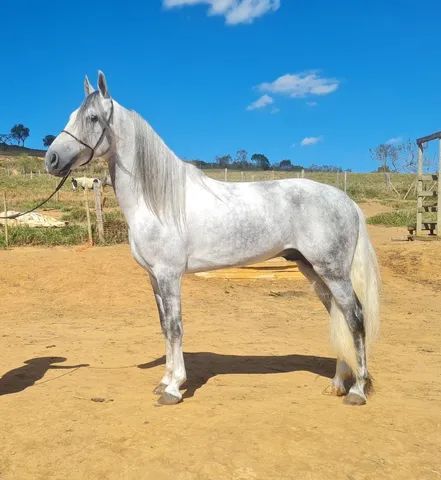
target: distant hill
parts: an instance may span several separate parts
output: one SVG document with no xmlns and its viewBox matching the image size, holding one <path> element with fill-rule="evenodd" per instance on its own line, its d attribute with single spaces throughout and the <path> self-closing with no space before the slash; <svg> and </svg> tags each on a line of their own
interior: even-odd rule
<svg viewBox="0 0 441 480">
<path fill-rule="evenodd" d="M 15 156 L 25 155 L 29 156 L 38 157 L 44 157 L 46 153 L 46 150 L 33 149 L 25 147 L 14 145 L 0 144 L 0 155 Z"/>
</svg>

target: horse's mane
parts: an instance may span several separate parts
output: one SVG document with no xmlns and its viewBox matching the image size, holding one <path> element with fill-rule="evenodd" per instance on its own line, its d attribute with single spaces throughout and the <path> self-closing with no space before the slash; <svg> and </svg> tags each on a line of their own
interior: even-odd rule
<svg viewBox="0 0 441 480">
<path fill-rule="evenodd" d="M 205 175 L 195 167 L 179 159 L 147 122 L 136 112 L 132 111 L 128 113 L 132 118 L 135 130 L 135 158 L 132 173 L 137 186 L 140 190 L 149 209 L 163 222 L 173 222 L 180 230 L 185 229 L 186 223 L 185 207 L 186 203 L 186 182 L 189 177 L 200 182 L 205 186 Z"/>
<path fill-rule="evenodd" d="M 139 189 L 148 207 L 162 223 L 174 223 L 181 232 L 186 228 L 185 206 L 186 202 L 186 182 L 188 177 L 198 182 L 206 188 L 208 188 L 205 181 L 206 177 L 199 169 L 179 159 L 147 122 L 135 111 L 126 111 L 133 122 L 135 139 L 134 145 L 135 155 L 133 167 L 130 173 L 134 181 L 135 187 Z M 81 122 L 81 131 L 87 132 L 86 113 L 89 107 L 93 105 L 99 114 L 101 121 L 105 120 L 105 114 L 99 101 L 99 92 L 93 92 L 88 96 L 80 107 L 77 117 L 77 121 Z"/>
</svg>

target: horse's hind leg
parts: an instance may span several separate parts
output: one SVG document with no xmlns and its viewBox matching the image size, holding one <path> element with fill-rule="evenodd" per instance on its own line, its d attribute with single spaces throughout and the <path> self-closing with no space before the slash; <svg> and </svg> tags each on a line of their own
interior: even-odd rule
<svg viewBox="0 0 441 480">
<path fill-rule="evenodd" d="M 160 273 L 152 273 L 151 277 L 162 328 L 166 341 L 166 371 L 164 376 L 155 391 L 161 395 L 159 402 L 163 404 L 174 404 L 180 402 L 182 398 L 179 388 L 186 381 L 186 374 L 182 349 L 182 342 L 183 332 L 181 316 L 181 278 L 179 274 Z"/>
<path fill-rule="evenodd" d="M 338 364 L 337 369 L 335 386 L 340 388 L 348 374 L 348 365 L 352 369 L 355 380 L 345 400 L 345 404 L 360 405 L 366 403 L 366 397 L 371 387 L 371 380 L 368 373 L 366 356 L 364 319 L 362 307 L 353 289 L 350 278 L 339 278 L 332 274 L 331 278 L 322 276 L 333 297 L 333 301 L 331 305 L 331 321 L 332 337 L 340 358 L 346 362 Z"/>
<path fill-rule="evenodd" d="M 297 263 L 299 269 L 312 284 L 317 295 L 327 310 L 330 315 L 331 313 L 332 303 L 333 297 L 331 292 L 327 286 L 315 271 L 310 264 L 305 261 L 298 260 Z M 336 370 L 334 378 L 332 380 L 332 391 L 335 395 L 340 396 L 346 395 L 345 381 L 352 378 L 352 371 L 345 361 L 340 358 L 337 358 L 336 365 Z"/>
</svg>

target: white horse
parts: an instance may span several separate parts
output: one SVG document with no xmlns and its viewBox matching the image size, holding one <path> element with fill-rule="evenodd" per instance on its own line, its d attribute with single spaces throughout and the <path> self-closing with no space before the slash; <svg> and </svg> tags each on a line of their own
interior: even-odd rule
<svg viewBox="0 0 441 480">
<path fill-rule="evenodd" d="M 367 364 L 367 350 L 379 328 L 378 271 L 376 257 L 370 242 L 362 212 L 348 196 L 336 188 L 304 179 L 241 183 L 229 183 L 213 180 L 194 167 L 181 161 L 164 143 L 147 122 L 134 112 L 127 110 L 110 97 L 104 73 L 98 72 L 98 90 L 94 91 L 86 76 L 85 83 L 86 99 L 79 109 L 73 112 L 65 128 L 48 149 L 45 160 L 47 171 L 59 177 L 99 156 L 106 158 L 117 198 L 128 224 L 131 249 L 135 259 L 150 275 L 166 343 L 166 359 L 165 374 L 155 391 L 163 404 L 175 404 L 182 399 L 180 388 L 186 379 L 182 348 L 181 297 L 181 280 L 184 272 L 195 272 L 251 263 L 281 256 L 298 263 L 300 269 L 313 283 L 318 295 L 330 314 L 332 338 L 337 354 L 336 374 L 332 382 L 336 395 L 346 395 L 345 402 L 351 404 L 364 404 L 371 385 Z M 350 390 L 346 393 L 345 382 L 351 382 Z"/>
<path fill-rule="evenodd" d="M 78 187 L 80 187 L 84 190 L 86 189 L 91 190 L 93 189 L 95 184 L 100 185 L 101 185 L 101 180 L 97 178 L 81 177 L 72 177 L 71 179 L 72 187 L 73 191 L 76 191 Z"/>
</svg>

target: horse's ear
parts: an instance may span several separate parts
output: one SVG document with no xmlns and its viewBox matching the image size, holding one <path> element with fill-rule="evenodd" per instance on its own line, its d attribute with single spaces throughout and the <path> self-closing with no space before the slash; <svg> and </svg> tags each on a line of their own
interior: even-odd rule
<svg viewBox="0 0 441 480">
<path fill-rule="evenodd" d="M 85 95 L 86 97 L 95 91 L 94 90 L 94 89 L 90 83 L 88 78 L 86 74 L 84 81 L 84 87 Z"/>
<path fill-rule="evenodd" d="M 109 94 L 106 79 L 104 74 L 102 71 L 98 71 L 98 87 L 101 94 L 104 98 L 108 98 L 109 96 Z"/>
</svg>

